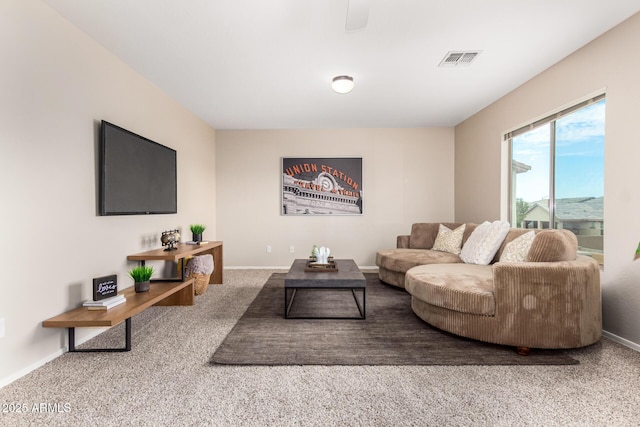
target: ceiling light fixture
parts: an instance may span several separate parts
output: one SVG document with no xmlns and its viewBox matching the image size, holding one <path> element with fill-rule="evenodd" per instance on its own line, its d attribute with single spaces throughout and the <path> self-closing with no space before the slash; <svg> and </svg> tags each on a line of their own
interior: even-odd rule
<svg viewBox="0 0 640 427">
<path fill-rule="evenodd" d="M 354 79 L 350 76 L 343 75 L 341 76 L 337 76 L 333 78 L 332 84 L 332 88 L 335 92 L 343 94 L 350 92 L 354 87 Z"/>
</svg>

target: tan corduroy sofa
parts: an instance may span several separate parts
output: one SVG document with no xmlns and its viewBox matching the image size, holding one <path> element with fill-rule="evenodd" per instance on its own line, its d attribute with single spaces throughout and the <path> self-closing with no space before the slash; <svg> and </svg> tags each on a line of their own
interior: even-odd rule
<svg viewBox="0 0 640 427">
<path fill-rule="evenodd" d="M 521 354 L 526 354 L 530 348 L 574 348 L 586 346 L 599 340 L 602 334 L 600 279 L 599 264 L 592 258 L 577 254 L 577 240 L 571 232 L 564 230 L 542 230 L 536 232 L 525 260 L 521 262 L 499 262 L 500 258 L 507 244 L 530 230 L 510 228 L 489 266 L 464 263 L 458 254 L 432 250 L 441 223 L 417 223 L 412 226 L 411 235 L 398 236 L 396 249 L 380 250 L 376 257 L 380 278 L 383 282 L 404 288 L 412 295 L 412 309 L 421 318 L 431 325 L 454 334 L 491 343 L 516 346 Z M 462 242 L 463 247 L 478 224 L 466 224 Z M 452 230 L 463 224 L 457 223 L 442 223 Z"/>
</svg>

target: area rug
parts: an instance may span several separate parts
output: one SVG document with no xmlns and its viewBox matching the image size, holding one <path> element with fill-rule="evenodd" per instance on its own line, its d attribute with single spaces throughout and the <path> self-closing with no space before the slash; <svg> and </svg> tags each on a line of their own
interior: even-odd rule
<svg viewBox="0 0 640 427">
<path fill-rule="evenodd" d="M 580 363 L 559 350 L 533 350 L 529 356 L 518 356 L 513 347 L 489 344 L 456 336 L 430 326 L 414 314 L 410 307 L 410 295 L 403 290 L 381 283 L 376 273 L 366 273 L 366 320 L 308 320 L 284 318 L 284 273 L 275 273 L 268 280 L 255 299 L 222 343 L 215 351 L 211 359 L 211 364 L 254 365 L 566 365 Z M 306 315 L 342 317 L 357 316 L 358 312 L 351 291 L 303 290 L 297 292 L 290 314 L 301 317 Z"/>
</svg>

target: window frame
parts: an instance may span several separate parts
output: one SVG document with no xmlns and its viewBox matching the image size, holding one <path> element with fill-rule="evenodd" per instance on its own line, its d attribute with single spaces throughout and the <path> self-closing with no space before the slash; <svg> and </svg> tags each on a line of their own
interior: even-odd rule
<svg viewBox="0 0 640 427">
<path fill-rule="evenodd" d="M 555 225 L 556 217 L 555 213 L 556 207 L 556 197 L 555 193 L 556 175 L 555 155 L 556 151 L 556 121 L 578 110 L 606 99 L 606 91 L 600 91 L 589 97 L 560 110 L 512 130 L 503 134 L 503 141 L 507 146 L 507 182 L 506 215 L 510 222 L 514 219 L 514 214 L 516 195 L 512 193 L 514 192 L 513 155 L 513 138 L 543 126 L 549 124 L 550 128 L 550 137 L 549 190 L 549 220 L 548 218 L 549 227 L 556 229 Z M 518 225 L 514 223 L 514 228 Z M 602 227 L 604 230 L 604 222 Z"/>
</svg>

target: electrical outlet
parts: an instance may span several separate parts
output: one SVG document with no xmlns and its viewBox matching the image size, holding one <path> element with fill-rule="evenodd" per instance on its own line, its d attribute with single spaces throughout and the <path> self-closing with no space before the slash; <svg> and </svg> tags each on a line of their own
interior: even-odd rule
<svg viewBox="0 0 640 427">
<path fill-rule="evenodd" d="M 0 318 L 0 338 L 4 338 L 5 334 L 5 318 Z"/>
<path fill-rule="evenodd" d="M 295 252 L 295 248 L 294 245 L 290 245 L 290 253 L 294 253 Z"/>
<path fill-rule="evenodd" d="M 271 253 L 272 252 L 272 248 L 271 245 L 267 245 L 266 247 L 266 251 L 267 253 Z"/>
</svg>

